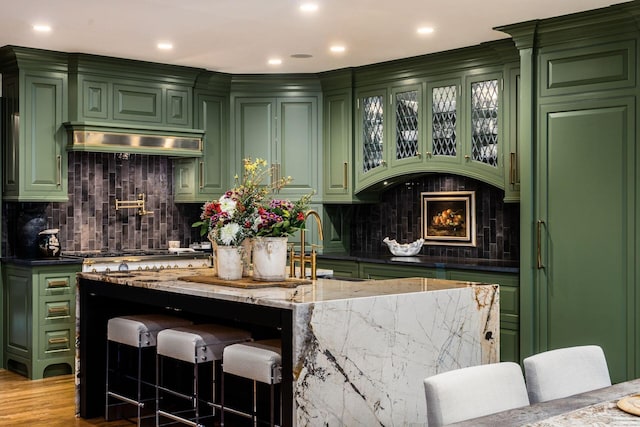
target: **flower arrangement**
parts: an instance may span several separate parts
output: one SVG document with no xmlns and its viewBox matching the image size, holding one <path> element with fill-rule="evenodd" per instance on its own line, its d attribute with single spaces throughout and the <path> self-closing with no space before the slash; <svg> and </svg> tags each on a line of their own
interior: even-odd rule
<svg viewBox="0 0 640 427">
<path fill-rule="evenodd" d="M 271 168 L 266 168 L 266 161 L 262 159 L 243 159 L 243 165 L 244 173 L 241 181 L 236 174 L 235 180 L 236 185 L 217 200 L 207 202 L 203 205 L 200 219 L 191 226 L 200 228 L 200 236 L 206 235 L 217 244 L 228 246 L 240 245 L 246 238 L 256 236 L 287 236 L 304 227 L 304 211 L 308 206 L 312 193 L 293 203 L 287 200 L 268 200 L 269 194 L 283 187 L 292 181 L 292 177 L 284 177 L 268 185 L 263 185 L 262 181 L 267 174 L 272 172 Z"/>
<path fill-rule="evenodd" d="M 253 230 L 256 236 L 271 237 L 284 237 L 289 236 L 300 229 L 304 229 L 305 225 L 305 212 L 308 208 L 312 194 L 307 194 L 297 201 L 293 203 L 287 200 L 275 199 L 258 208 L 258 216 L 253 225 Z"/>
</svg>

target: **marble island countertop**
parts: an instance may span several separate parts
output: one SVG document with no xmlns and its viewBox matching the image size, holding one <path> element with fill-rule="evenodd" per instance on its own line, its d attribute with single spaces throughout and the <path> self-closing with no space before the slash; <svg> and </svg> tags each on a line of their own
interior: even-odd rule
<svg viewBox="0 0 640 427">
<path fill-rule="evenodd" d="M 156 271 L 143 271 L 96 273 L 85 272 L 77 274 L 82 278 L 91 280 L 162 291 L 231 301 L 242 302 L 281 308 L 288 308 L 301 303 L 314 303 L 358 298 L 383 296 L 464 288 L 474 285 L 487 285 L 482 283 L 428 278 L 408 278 L 381 280 L 347 281 L 320 278 L 294 287 L 269 286 L 247 289 L 230 286 L 196 282 L 182 279 L 191 276 L 214 274 L 214 270 L 210 268 L 199 268 L 197 269 L 175 269 Z"/>
<path fill-rule="evenodd" d="M 212 268 L 100 273 L 79 273 L 78 289 L 80 361 L 79 414 L 86 418 L 101 415 L 100 397 L 104 392 L 104 365 L 97 362 L 105 345 L 106 327 L 107 318 L 131 311 L 150 310 L 172 310 L 204 321 L 237 323 L 259 334 L 271 334 L 282 339 L 282 396 L 283 426 L 317 425 L 320 419 L 327 425 L 369 426 L 374 425 L 422 425 L 426 417 L 423 378 L 445 370 L 499 361 L 500 340 L 499 317 L 499 286 L 484 283 L 427 278 L 406 278 L 382 280 L 350 281 L 322 278 L 292 287 L 241 288 L 218 284 Z M 292 286 L 290 279 L 279 285 Z"/>
</svg>

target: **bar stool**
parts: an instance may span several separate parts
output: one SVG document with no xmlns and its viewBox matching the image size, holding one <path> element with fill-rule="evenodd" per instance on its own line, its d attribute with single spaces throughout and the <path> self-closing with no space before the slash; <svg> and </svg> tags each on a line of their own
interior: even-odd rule
<svg viewBox="0 0 640 427">
<path fill-rule="evenodd" d="M 221 425 L 224 425 L 224 415 L 225 411 L 251 418 L 255 426 L 257 422 L 257 390 L 256 383 L 261 382 L 270 385 L 270 425 L 274 427 L 274 418 L 275 385 L 280 383 L 282 378 L 281 349 L 281 339 L 270 339 L 230 345 L 223 350 L 223 365 L 221 381 Z M 253 405 L 251 414 L 224 406 L 224 387 L 225 373 L 253 380 Z M 280 409 L 280 425 L 282 418 L 282 414 Z"/>
<path fill-rule="evenodd" d="M 200 324 L 191 326 L 161 330 L 157 337 L 156 390 L 156 426 L 160 426 L 160 418 L 165 417 L 171 420 L 196 427 L 202 426 L 205 419 L 215 415 L 215 408 L 222 406 L 216 403 L 215 392 L 216 361 L 222 360 L 223 350 L 226 346 L 252 340 L 249 332 L 236 328 L 212 324 Z M 188 365 L 192 370 L 192 376 L 189 387 L 184 384 L 180 384 L 178 380 L 185 378 L 184 371 Z M 165 368 L 165 362 L 172 362 L 175 368 L 167 372 Z M 171 387 L 165 385 L 166 379 L 173 375 Z M 208 389 L 204 387 L 201 377 L 208 378 L 204 381 L 212 386 Z M 201 402 L 211 409 L 210 413 L 201 407 Z M 190 407 L 183 406 L 185 401 L 190 401 Z M 211 376 L 208 375 L 208 366 L 211 370 Z M 170 401 L 170 397 L 176 397 L 175 401 Z"/>
<path fill-rule="evenodd" d="M 188 320 L 161 314 L 147 314 L 116 317 L 108 320 L 107 331 L 106 386 L 105 413 L 105 420 L 123 418 L 123 411 L 132 405 L 136 407 L 137 426 L 141 426 L 142 418 L 153 417 L 156 409 L 152 408 L 143 416 L 143 409 L 149 409 L 148 403 L 155 403 L 155 381 L 153 369 L 146 376 L 143 366 L 148 366 L 155 363 L 155 356 L 156 336 L 160 330 L 168 328 L 188 325 L 192 323 Z M 127 357 L 126 353 L 137 352 L 137 357 Z M 111 409 L 120 414 L 111 418 Z"/>
</svg>

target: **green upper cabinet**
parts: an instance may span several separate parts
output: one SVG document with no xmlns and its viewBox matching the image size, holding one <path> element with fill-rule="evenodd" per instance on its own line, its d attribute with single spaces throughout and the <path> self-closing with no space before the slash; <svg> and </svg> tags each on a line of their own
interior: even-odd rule
<svg viewBox="0 0 640 427">
<path fill-rule="evenodd" d="M 509 192 L 506 201 L 517 201 L 519 195 L 517 142 L 517 108 L 510 105 L 517 100 L 517 86 L 518 66 L 515 46 L 506 40 L 470 48 L 361 68 L 355 71 L 354 155 L 355 197 L 360 197 L 401 181 L 408 175 L 430 173 L 448 173 L 465 175 L 488 183 Z"/>
<path fill-rule="evenodd" d="M 352 172 L 353 165 L 352 146 L 352 116 L 351 111 L 353 91 L 349 88 L 328 91 L 324 93 L 323 106 L 323 124 L 324 128 L 323 159 L 324 182 L 323 189 L 323 202 L 348 202 L 352 200 L 353 177 Z"/>
<path fill-rule="evenodd" d="M 356 120 L 356 192 L 405 174 L 425 172 L 447 172 L 464 174 L 504 189 L 502 150 L 502 91 L 503 81 L 501 70 L 494 73 L 468 73 L 461 79 L 454 78 L 427 82 L 427 100 L 423 98 L 423 83 L 409 83 L 375 87 L 364 87 L 357 90 Z"/>
<path fill-rule="evenodd" d="M 138 62 L 134 63 L 116 59 L 83 54 L 70 54 L 69 59 L 70 111 L 69 118 L 71 122 L 109 123 L 133 127 L 137 125 L 171 129 L 176 128 L 189 129 L 194 128 L 194 114 L 193 89 L 195 80 L 202 70 L 167 65 Z"/>
<path fill-rule="evenodd" d="M 279 191 L 280 196 L 286 198 L 296 198 L 313 191 L 320 192 L 319 169 L 321 165 L 320 149 L 318 141 L 318 96 L 285 96 L 245 97 L 235 97 L 234 106 L 234 119 L 237 163 L 240 171 L 242 159 L 248 158 L 255 159 L 260 158 L 265 160 L 272 169 L 271 180 L 276 181 L 282 177 L 292 177 L 293 181 Z"/>
<path fill-rule="evenodd" d="M 38 62 L 29 51 L 16 48 L 6 48 L 1 52 L 2 64 L 0 68 L 3 78 L 3 96 L 6 100 L 3 118 L 4 161 L 3 180 L 3 198 L 8 201 L 41 201 L 54 202 L 67 200 L 67 158 L 65 148 L 66 134 L 62 124 L 67 118 L 67 87 L 66 58 L 61 54 L 43 54 Z"/>
<path fill-rule="evenodd" d="M 203 202 L 218 198 L 230 187 L 230 144 L 228 135 L 229 117 L 229 88 L 227 76 L 211 74 L 207 76 L 206 85 L 201 84 L 202 88 L 197 88 L 195 92 L 195 126 L 204 130 L 203 147 L 203 156 L 196 158 L 174 159 L 174 193 L 176 202 Z"/>
<path fill-rule="evenodd" d="M 356 146 L 356 192 L 387 177 L 400 175 L 421 168 L 424 161 L 425 144 L 423 112 L 423 84 L 399 83 L 387 86 L 361 88 L 357 91 L 356 108 L 357 117 L 356 132 L 358 144 Z"/>
</svg>

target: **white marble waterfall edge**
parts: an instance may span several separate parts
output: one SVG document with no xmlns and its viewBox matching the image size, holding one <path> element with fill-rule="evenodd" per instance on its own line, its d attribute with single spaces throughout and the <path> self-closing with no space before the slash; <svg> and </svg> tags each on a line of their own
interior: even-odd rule
<svg viewBox="0 0 640 427">
<path fill-rule="evenodd" d="M 294 357 L 298 362 L 295 372 L 294 396 L 298 426 L 329 425 L 370 426 L 374 425 L 391 426 L 426 425 L 426 413 L 423 380 L 427 376 L 457 368 L 499 361 L 499 295 L 497 285 L 472 285 L 464 288 L 320 302 L 304 307 L 300 306 L 296 316 L 297 332 L 294 347 Z"/>
</svg>

